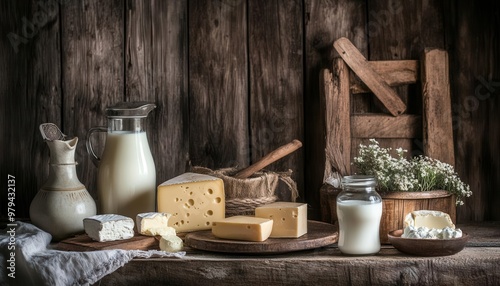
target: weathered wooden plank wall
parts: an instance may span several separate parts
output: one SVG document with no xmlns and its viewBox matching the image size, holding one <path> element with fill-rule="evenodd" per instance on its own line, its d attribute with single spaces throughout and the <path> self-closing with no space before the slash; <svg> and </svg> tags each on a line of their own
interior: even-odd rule
<svg viewBox="0 0 500 286">
<path fill-rule="evenodd" d="M 45 181 L 48 175 L 48 151 L 43 141 L 39 140 L 40 136 L 37 127 L 41 122 L 53 122 L 61 125 L 63 115 L 61 111 L 62 106 L 60 49 L 60 18 L 58 5 L 51 7 L 44 7 L 49 12 L 44 14 L 37 13 L 40 9 L 33 0 L 23 0 L 21 1 L 1 1 L 0 6 L 0 32 L 1 36 L 0 45 L 0 64 L 2 68 L 0 74 L 0 97 L 2 101 L 0 106 L 1 146 L 2 154 L 0 166 L 1 170 L 1 177 L 7 179 L 8 174 L 16 177 L 16 189 L 15 214 L 19 217 L 27 217 L 30 203 L 39 186 Z M 4 218 L 7 213 L 7 183 L 2 184 L 1 214 Z"/>
<path fill-rule="evenodd" d="M 369 60 L 418 59 L 424 47 L 439 47 L 449 50 L 457 169 L 464 181 L 471 184 L 474 194 L 457 212 L 459 221 L 500 219 L 500 197 L 499 114 L 500 72 L 499 47 L 500 7 L 496 1 L 471 2 L 464 0 L 415 0 L 402 2 L 393 0 L 345 0 L 333 1 L 311 0 L 198 0 L 158 1 L 123 0 L 104 1 L 96 0 L 8 0 L 0 2 L 0 88 L 1 159 L 0 172 L 4 179 L 9 174 L 16 176 L 16 217 L 28 217 L 29 203 L 47 176 L 48 151 L 38 131 L 39 123 L 53 122 L 62 127 L 65 133 L 80 138 L 77 156 L 79 177 L 95 197 L 96 168 L 91 163 L 84 147 L 85 134 L 90 127 L 106 124 L 104 107 L 122 100 L 147 100 L 156 102 L 157 107 L 148 120 L 148 135 L 156 161 L 158 183 L 185 171 L 187 163 L 214 168 L 249 165 L 271 150 L 296 138 L 304 142 L 304 148 L 268 168 L 276 170 L 292 169 L 300 191 L 300 199 L 309 203 L 313 217 L 319 214 L 319 188 L 322 183 L 325 158 L 324 113 L 319 100 L 319 70 L 329 66 L 336 55 L 332 48 L 333 40 L 343 36 L 349 38 Z M 380 111 L 380 105 L 364 94 L 353 96 L 351 109 L 356 112 Z M 413 106 L 409 113 L 420 114 L 419 84 L 406 88 L 398 88 L 398 93 Z M 422 142 L 400 142 L 405 146 L 418 147 Z M 7 215 L 6 203 L 0 205 L 2 219 Z"/>
<path fill-rule="evenodd" d="M 473 197 L 467 199 L 465 205 L 459 208 L 457 215 L 460 220 L 500 220 L 500 155 L 499 151 L 500 143 L 500 49 L 500 3 L 496 1 L 449 1 L 446 6 L 450 10 L 449 14 L 445 14 L 448 28 L 446 35 L 446 48 L 450 51 L 451 87 L 455 144 L 456 169 L 466 182 L 470 184 L 474 193 Z"/>
<path fill-rule="evenodd" d="M 211 168 L 218 168 L 238 165 L 245 166 L 250 163 L 249 143 L 248 90 L 248 49 L 246 44 L 247 26 L 247 2 L 242 0 L 226 1 L 201 0 L 189 2 L 189 77 L 190 129 L 190 157 L 193 164 Z"/>
<path fill-rule="evenodd" d="M 126 101 L 148 101 L 155 102 L 157 107 L 148 118 L 147 130 L 148 138 L 153 154 L 161 154 L 162 158 L 168 158 L 162 163 L 156 162 L 157 175 L 157 181 L 162 182 L 177 174 L 183 173 L 188 160 L 189 144 L 189 121 L 188 90 L 187 31 L 187 1 L 183 0 L 175 1 L 152 1 L 132 0 L 126 2 L 126 8 L 125 65 Z"/>
<path fill-rule="evenodd" d="M 333 59 L 336 55 L 332 46 L 334 41 L 341 37 L 348 37 L 366 57 L 368 53 L 368 39 L 366 29 L 366 2 L 346 0 L 337 1 L 305 0 L 305 28 L 306 32 L 305 39 L 305 89 L 304 94 L 305 116 L 305 149 L 307 162 L 315 162 L 306 166 L 305 175 L 308 190 L 315 190 L 306 192 L 305 197 L 307 201 L 314 205 L 319 205 L 319 192 L 317 192 L 322 185 L 325 165 L 325 112 L 320 104 L 319 81 L 320 70 L 331 66 Z M 366 110 L 368 104 L 365 99 L 358 97 L 353 100 L 353 106 L 358 110 Z M 315 208 L 315 215 L 319 215 L 319 209 Z"/>
<path fill-rule="evenodd" d="M 302 19 L 302 1 L 296 0 L 291 1 L 275 0 L 260 0 L 256 1 L 249 1 L 249 32 L 248 39 L 250 74 L 249 109 L 250 110 L 251 160 L 255 162 L 276 148 L 295 139 L 303 141 L 304 124 L 303 107 L 302 101 L 303 87 L 303 29 L 302 22 L 295 19 Z M 278 171 L 294 170 L 293 176 L 298 185 L 299 189 L 303 190 L 304 182 L 303 176 L 304 168 L 303 148 L 271 165 L 267 169 Z"/>
<path fill-rule="evenodd" d="M 89 1 L 69 1 L 61 7 L 61 49 L 62 71 L 61 75 L 63 100 L 62 109 L 62 122 L 61 127 L 64 133 L 71 136 L 77 136 L 80 140 L 79 147 L 76 151 L 77 168 L 79 179 L 96 198 L 96 168 L 89 159 L 85 146 L 86 132 L 93 126 L 106 126 L 106 118 L 104 110 L 107 106 L 124 100 L 124 29 L 124 7 L 121 0 L 105 1 L 91 0 Z M 103 146 L 104 136 L 100 136 L 100 140 L 96 140 L 96 145 Z M 40 138 L 40 134 L 36 134 L 36 139 Z M 34 123 L 33 128 L 38 124 Z M 97 149 L 102 151 L 102 147 Z"/>
</svg>

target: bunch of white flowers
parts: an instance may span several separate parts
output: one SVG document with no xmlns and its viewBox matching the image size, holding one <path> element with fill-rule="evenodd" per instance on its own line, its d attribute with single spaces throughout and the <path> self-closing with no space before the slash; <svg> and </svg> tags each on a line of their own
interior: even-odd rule
<svg viewBox="0 0 500 286">
<path fill-rule="evenodd" d="M 378 188 L 381 192 L 400 191 L 409 191 L 420 192 L 434 190 L 445 190 L 456 196 L 456 201 L 457 205 L 464 205 L 463 198 L 472 196 L 471 188 L 462 182 L 452 166 L 437 160 L 424 156 L 415 157 L 410 160 L 405 159 L 405 154 L 407 151 L 400 148 L 396 149 L 397 158 L 390 155 L 391 148 L 381 148 L 375 139 L 370 139 L 370 144 L 367 146 L 360 143 L 359 150 L 359 156 L 355 157 L 353 163 L 361 174 L 372 175 L 377 178 Z"/>
</svg>

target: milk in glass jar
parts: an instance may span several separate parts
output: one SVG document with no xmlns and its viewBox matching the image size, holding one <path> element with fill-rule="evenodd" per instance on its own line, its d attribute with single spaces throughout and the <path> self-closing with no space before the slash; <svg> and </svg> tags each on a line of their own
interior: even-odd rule
<svg viewBox="0 0 500 286">
<path fill-rule="evenodd" d="M 338 246 L 341 252 L 345 254 L 356 255 L 376 254 L 380 249 L 379 229 L 382 212 L 382 200 L 380 196 L 376 191 L 376 179 L 371 176 L 366 176 L 356 175 L 354 176 L 347 176 L 342 179 L 342 191 L 337 198 L 337 213 L 339 224 L 339 235 Z"/>
</svg>

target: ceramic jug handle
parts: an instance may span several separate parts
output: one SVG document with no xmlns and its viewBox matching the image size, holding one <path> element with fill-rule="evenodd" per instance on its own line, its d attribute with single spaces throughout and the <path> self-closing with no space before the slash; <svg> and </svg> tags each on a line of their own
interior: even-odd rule
<svg viewBox="0 0 500 286">
<path fill-rule="evenodd" d="M 89 155 L 94 165 L 98 167 L 100 162 L 100 158 L 95 153 L 91 143 L 91 137 L 94 132 L 107 132 L 107 128 L 105 127 L 93 127 L 87 132 L 86 141 L 86 148 Z"/>
</svg>

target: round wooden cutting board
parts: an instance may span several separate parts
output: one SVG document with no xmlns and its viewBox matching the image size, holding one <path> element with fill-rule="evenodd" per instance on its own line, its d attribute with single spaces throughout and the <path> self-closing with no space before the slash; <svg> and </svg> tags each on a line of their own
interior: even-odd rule
<svg viewBox="0 0 500 286">
<path fill-rule="evenodd" d="M 270 238 L 263 242 L 255 242 L 221 239 L 214 236 L 210 230 L 190 233 L 185 236 L 185 245 L 195 249 L 218 252 L 231 253 L 260 254 L 269 254 L 290 252 L 317 248 L 329 245 L 337 242 L 338 234 L 334 225 L 327 223 L 308 220 L 308 233 L 298 238 Z"/>
</svg>

